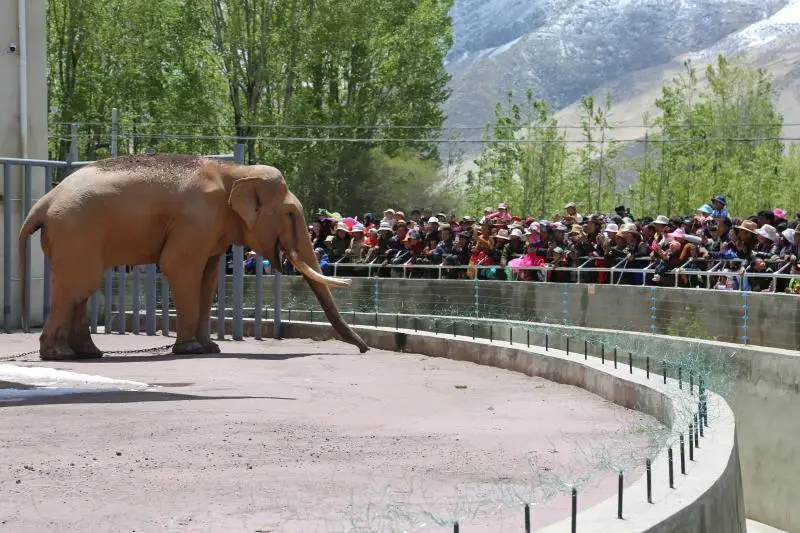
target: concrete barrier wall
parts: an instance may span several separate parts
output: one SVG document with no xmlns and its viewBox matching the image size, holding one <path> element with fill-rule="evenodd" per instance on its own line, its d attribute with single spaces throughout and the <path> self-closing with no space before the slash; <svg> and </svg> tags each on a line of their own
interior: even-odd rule
<svg viewBox="0 0 800 533">
<path fill-rule="evenodd" d="M 738 437 L 747 517 L 787 531 L 800 531 L 800 508 L 794 503 L 800 500 L 800 486 L 795 481 L 800 478 L 800 430 L 800 382 L 800 354 L 793 351 L 700 340 L 690 338 L 547 324 L 546 328 L 550 335 L 550 347 L 564 349 L 565 334 L 573 336 L 572 352 L 583 353 L 582 336 L 601 338 L 608 342 L 605 353 L 610 364 L 614 345 L 632 347 L 633 365 L 639 368 L 645 368 L 645 356 L 650 355 L 653 373 L 660 373 L 662 358 L 672 360 L 684 354 L 700 354 L 732 366 L 724 394 L 734 412 L 741 431 Z M 510 334 L 514 343 L 544 346 L 546 340 L 536 324 L 512 323 L 502 320 L 451 319 L 443 316 L 435 327 L 434 318 L 411 315 L 380 314 L 377 318 L 380 326 L 433 331 L 436 326 L 442 334 L 452 334 L 451 324 L 456 324 L 457 334 L 508 341 Z M 345 319 L 361 325 L 374 326 L 375 313 L 345 313 Z M 311 312 L 295 310 L 291 318 L 284 309 L 283 320 L 312 320 Z M 590 355 L 600 356 L 601 346 L 591 343 L 588 348 Z M 252 320 L 245 323 L 245 335 L 253 336 Z M 627 365 L 627 352 L 619 351 L 620 365 Z M 272 336 L 272 322 L 265 322 L 263 326 L 270 329 L 265 337 Z M 324 320 L 321 312 L 317 311 L 314 321 Z M 489 324 L 495 324 L 490 333 Z"/>
<path fill-rule="evenodd" d="M 688 476 L 681 476 L 676 466 L 676 489 L 666 489 L 667 469 L 666 451 L 662 450 L 652 463 L 654 480 L 654 504 L 646 503 L 645 478 L 640 479 L 626 490 L 625 521 L 616 519 L 616 496 L 579 514 L 577 522 L 579 531 L 590 532 L 717 533 L 742 532 L 746 531 L 744 504 L 733 413 L 723 399 L 712 394 L 709 400 L 714 410 L 712 427 L 702 441 L 702 449 L 697 451 L 696 462 L 689 465 Z M 439 336 L 429 333 L 360 327 L 358 331 L 369 345 L 381 349 L 417 353 L 497 367 L 583 388 L 619 405 L 650 414 L 663 423 L 680 431 L 689 425 L 688 413 L 676 406 L 695 401 L 671 379 L 666 386 L 656 379 L 646 380 L 642 371 L 631 375 L 625 370 L 601 365 L 596 359 L 584 360 L 553 349 L 546 353 L 540 348 L 516 347 L 503 342 Z M 292 323 L 284 325 L 284 335 L 291 337 L 331 338 L 333 329 L 326 324 Z M 569 531 L 569 519 L 544 529 L 544 533 Z M 271 335 L 272 323 L 264 323 L 263 336 Z"/>
<path fill-rule="evenodd" d="M 354 278 L 351 287 L 334 290 L 334 296 L 341 311 L 402 313 L 507 319 L 687 337 L 746 345 L 754 345 L 796 350 L 800 344 L 800 297 L 794 295 L 632 286 L 507 282 L 451 280 L 412 280 L 389 278 Z M 296 276 L 283 276 L 283 309 L 318 309 L 318 303 L 304 280 Z M 255 300 L 255 276 L 244 276 L 244 304 L 251 316 Z M 269 276 L 264 279 L 264 304 L 270 308 L 273 303 L 273 279 Z M 130 274 L 127 283 L 127 310 L 132 306 Z M 232 294 L 232 276 L 228 276 L 226 292 L 228 305 Z M 143 288 L 139 303 L 144 309 Z M 117 294 L 115 276 L 113 293 Z M 100 297 L 101 317 L 103 301 Z"/>
</svg>

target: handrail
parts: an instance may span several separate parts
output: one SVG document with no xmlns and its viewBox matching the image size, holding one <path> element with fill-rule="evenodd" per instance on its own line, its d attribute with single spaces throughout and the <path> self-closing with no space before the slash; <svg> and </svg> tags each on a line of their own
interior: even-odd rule
<svg viewBox="0 0 800 533">
<path fill-rule="evenodd" d="M 743 291 L 744 280 L 748 278 L 769 278 L 773 280 L 771 291 L 775 292 L 776 279 L 800 279 L 800 275 L 783 273 L 792 265 L 788 263 L 782 266 L 778 271 L 770 273 L 744 272 L 726 272 L 720 269 L 729 260 L 716 260 L 709 270 L 694 270 L 685 268 L 697 259 L 693 258 L 680 265 L 671 269 L 667 273 L 675 276 L 675 288 L 679 287 L 679 275 L 706 278 L 706 288 L 711 288 L 711 278 L 736 276 L 739 281 L 739 291 Z M 642 286 L 647 286 L 647 275 L 651 275 L 656 271 L 653 267 L 655 263 L 651 262 L 644 268 L 630 268 L 624 265 L 627 261 L 623 260 L 610 267 L 591 267 L 583 266 L 597 258 L 589 258 L 575 267 L 557 266 L 550 264 L 542 266 L 522 266 L 506 267 L 516 272 L 523 271 L 548 272 L 553 271 L 572 272 L 578 274 L 576 284 L 581 284 L 580 273 L 606 273 L 610 274 L 608 285 L 618 285 L 623 274 L 642 274 Z M 368 277 L 373 277 L 373 270 L 386 269 L 392 270 L 403 269 L 405 279 L 407 272 L 417 270 L 437 270 L 437 279 L 442 279 L 443 271 L 465 271 L 471 269 L 478 271 L 498 268 L 500 265 L 485 265 L 481 263 L 470 265 L 415 264 L 404 263 L 400 264 L 377 264 L 375 259 L 369 263 L 344 263 L 340 262 L 330 263 L 333 269 L 333 277 L 338 277 L 340 268 L 368 269 Z"/>
</svg>

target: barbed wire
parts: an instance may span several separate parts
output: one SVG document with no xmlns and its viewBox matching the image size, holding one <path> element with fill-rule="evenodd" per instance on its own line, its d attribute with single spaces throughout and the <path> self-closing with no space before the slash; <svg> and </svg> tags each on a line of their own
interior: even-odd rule
<svg viewBox="0 0 800 533">
<path fill-rule="evenodd" d="M 709 137 L 693 139 L 667 138 L 661 138 L 657 140 L 650 140 L 639 137 L 619 139 L 595 139 L 591 140 L 562 138 L 556 139 L 465 139 L 456 141 L 438 138 L 424 138 L 342 137 L 338 138 L 330 137 L 279 137 L 257 136 L 217 135 L 189 134 L 150 134 L 138 133 L 134 134 L 120 133 L 117 138 L 132 140 L 173 140 L 224 141 L 228 142 L 239 141 L 302 142 L 385 143 L 442 143 L 497 144 L 598 144 L 602 143 L 608 145 L 628 143 L 642 143 L 651 142 L 655 144 L 692 143 L 735 142 L 799 141 L 800 137 L 786 136 L 738 137 Z M 70 142 L 72 138 L 59 135 L 51 134 L 47 139 L 55 139 L 64 142 Z M 89 133 L 78 134 L 79 139 L 95 138 L 95 135 Z"/>
<path fill-rule="evenodd" d="M 584 129 L 584 125 L 544 125 L 526 124 L 509 126 L 499 125 L 478 126 L 472 125 L 462 125 L 438 127 L 430 125 L 402 125 L 380 124 L 370 125 L 348 124 L 249 124 L 219 123 L 150 122 L 143 122 L 123 121 L 122 124 L 130 125 L 134 124 L 138 127 L 156 126 L 163 127 L 235 128 L 264 129 L 364 129 L 368 130 L 399 129 L 417 129 L 441 131 L 457 131 L 461 130 L 474 131 L 490 130 L 561 129 Z M 724 128 L 729 127 L 763 128 L 774 127 L 799 127 L 800 123 L 784 123 L 780 122 L 770 123 L 719 123 L 713 122 L 707 125 Z M 604 128 L 593 125 L 589 128 L 595 130 L 604 129 L 610 131 L 621 129 L 651 129 L 660 131 L 661 127 L 657 125 L 629 124 L 612 124 Z M 78 126 L 102 126 L 110 128 L 114 125 L 109 121 L 96 122 L 88 121 L 80 122 L 51 122 L 50 126 L 70 126 L 74 124 Z M 697 126 L 706 124 L 697 122 L 697 124 L 683 124 L 677 127 L 688 129 Z"/>
</svg>

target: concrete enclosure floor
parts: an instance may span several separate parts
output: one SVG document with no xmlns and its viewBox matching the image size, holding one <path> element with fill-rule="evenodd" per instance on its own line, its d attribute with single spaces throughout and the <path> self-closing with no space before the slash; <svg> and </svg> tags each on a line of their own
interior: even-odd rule
<svg viewBox="0 0 800 533">
<path fill-rule="evenodd" d="M 522 501 L 531 501 L 534 529 L 569 516 L 568 482 L 578 483 L 580 510 L 614 495 L 618 479 L 610 467 L 626 466 L 626 485 L 641 476 L 643 463 L 661 426 L 650 417 L 617 406 L 580 389 L 497 369 L 432 357 L 372 350 L 361 356 L 352 346 L 336 341 L 288 340 L 222 342 L 222 355 L 185 357 L 148 353 L 113 355 L 91 362 L 40 362 L 35 355 L 0 364 L 0 484 L 5 495 L 0 500 L 0 529 L 18 533 L 48 531 L 225 531 L 230 532 L 453 531 L 447 521 L 459 518 L 464 532 L 522 531 Z M 163 337 L 98 335 L 95 340 L 103 350 L 148 349 L 170 342 Z M 37 348 L 37 335 L 13 334 L 0 337 L 0 357 Z M 71 394 L 42 395 L 41 378 L 26 378 L 20 367 L 39 368 L 30 372 L 51 372 L 48 384 Z M 86 375 L 129 381 L 106 382 Z M 48 368 L 84 374 L 54 374 Z M 105 387 L 101 393 L 80 391 Z"/>
</svg>

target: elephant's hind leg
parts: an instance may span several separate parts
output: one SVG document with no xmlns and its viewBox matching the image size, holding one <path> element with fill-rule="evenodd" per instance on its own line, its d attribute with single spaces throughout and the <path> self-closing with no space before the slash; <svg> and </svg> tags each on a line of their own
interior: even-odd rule
<svg viewBox="0 0 800 533">
<path fill-rule="evenodd" d="M 54 272 L 53 274 L 51 311 L 44 325 L 40 338 L 40 359 L 45 360 L 62 360 L 75 358 L 75 351 L 70 347 L 69 340 L 71 329 L 71 323 L 76 299 L 72 290 L 72 285 L 64 280 Z"/>
<path fill-rule="evenodd" d="M 87 309 L 88 298 L 84 298 L 73 307 L 69 335 L 69 345 L 75 353 L 76 358 L 86 359 L 102 357 L 103 353 L 94 343 L 92 339 L 88 324 Z"/>
</svg>

